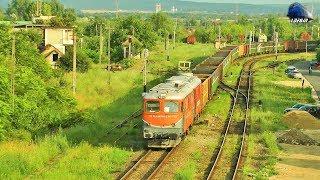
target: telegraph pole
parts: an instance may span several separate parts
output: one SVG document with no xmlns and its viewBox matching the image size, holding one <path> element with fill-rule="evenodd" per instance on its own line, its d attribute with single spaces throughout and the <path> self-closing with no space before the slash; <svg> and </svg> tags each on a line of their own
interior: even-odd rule
<svg viewBox="0 0 320 180">
<path fill-rule="evenodd" d="M 276 60 L 278 60 L 278 32 L 276 32 L 275 35 L 275 50 Z"/>
<path fill-rule="evenodd" d="M 250 31 L 250 36 L 249 47 L 249 51 L 248 55 L 250 55 L 251 51 L 252 37 L 252 31 Z"/>
<path fill-rule="evenodd" d="M 252 42 L 256 41 L 254 40 L 255 34 L 255 27 L 253 27 L 252 40 Z"/>
<path fill-rule="evenodd" d="M 109 57 L 108 64 L 108 77 L 109 75 L 108 79 L 109 78 L 108 82 L 110 86 L 111 82 L 111 28 L 109 25 L 108 32 L 108 59 Z"/>
<path fill-rule="evenodd" d="M 103 51 L 103 42 L 102 27 L 102 23 L 100 26 L 100 43 L 99 58 L 99 63 L 101 66 L 102 61 Z"/>
<path fill-rule="evenodd" d="M 168 32 L 166 36 L 166 40 L 167 44 L 166 42 L 166 47 L 167 61 L 171 60 L 170 59 L 170 55 L 169 52 L 170 54 L 169 49 L 169 42 L 170 44 L 169 39 L 169 34 Z"/>
<path fill-rule="evenodd" d="M 143 92 L 146 93 L 147 91 L 147 59 L 149 52 L 148 54 L 148 49 L 144 49 L 143 51 L 144 65 L 144 73 L 143 73 L 144 75 L 143 80 L 144 78 L 143 88 Z"/>
<path fill-rule="evenodd" d="M 12 100 L 12 107 L 14 111 L 15 108 L 15 77 L 16 61 L 16 56 L 15 58 L 16 50 L 16 38 L 13 30 L 12 48 L 12 69 L 11 80 L 11 84 Z"/>
<path fill-rule="evenodd" d="M 116 18 L 120 17 L 119 16 L 119 0 L 116 0 Z"/>
<path fill-rule="evenodd" d="M 73 87 L 72 85 L 73 89 L 73 93 L 75 96 L 76 92 L 76 70 L 77 66 L 76 68 L 77 64 L 76 59 L 77 58 L 76 53 L 76 41 L 75 28 L 73 31 Z"/>
<path fill-rule="evenodd" d="M 176 45 L 176 33 L 178 20 L 176 17 L 175 30 L 174 28 L 173 40 L 174 38 L 173 45 L 173 49 L 175 49 Z"/>
<path fill-rule="evenodd" d="M 311 40 L 313 40 L 314 32 L 314 26 L 312 26 L 311 36 Z"/>
<path fill-rule="evenodd" d="M 219 50 L 221 46 L 221 27 L 220 24 L 218 30 L 219 28 Z"/>
<path fill-rule="evenodd" d="M 275 38 L 276 28 L 277 27 L 273 26 L 273 40 L 275 43 Z"/>
</svg>

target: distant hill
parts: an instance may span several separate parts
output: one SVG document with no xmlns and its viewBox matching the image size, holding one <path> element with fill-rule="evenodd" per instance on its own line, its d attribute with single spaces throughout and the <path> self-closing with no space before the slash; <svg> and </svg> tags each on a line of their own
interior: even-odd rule
<svg viewBox="0 0 320 180">
<path fill-rule="evenodd" d="M 153 11 L 157 2 L 161 3 L 164 10 L 168 11 L 174 6 L 181 12 L 196 11 L 219 12 L 227 12 L 236 11 L 236 4 L 232 3 L 212 3 L 198 2 L 194 2 L 179 0 L 119 0 L 119 5 L 120 9 L 125 10 L 136 10 Z M 79 10 L 88 9 L 95 9 L 102 10 L 100 9 L 109 10 L 115 10 L 115 0 L 90 0 L 92 1 L 84 0 L 60 0 L 67 7 L 71 7 Z M 239 12 L 243 14 L 250 14 L 271 13 L 275 13 L 286 14 L 289 5 L 283 4 L 269 4 L 265 5 L 239 4 Z M 0 6 L 6 7 L 8 3 L 8 0 L 0 0 Z"/>
</svg>

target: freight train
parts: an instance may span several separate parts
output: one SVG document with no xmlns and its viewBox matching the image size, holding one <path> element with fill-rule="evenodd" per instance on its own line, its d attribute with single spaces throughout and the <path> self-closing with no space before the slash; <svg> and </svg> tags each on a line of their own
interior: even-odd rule
<svg viewBox="0 0 320 180">
<path fill-rule="evenodd" d="M 239 58 L 251 55 L 274 53 L 276 47 L 271 43 L 258 43 L 250 45 L 228 46 L 222 49 L 212 56 L 206 59 L 196 66 L 192 71 L 192 73 L 186 73 L 172 77 L 166 80 L 166 82 L 159 84 L 143 94 L 143 109 L 142 118 L 144 123 L 143 128 L 143 135 L 149 148 L 169 148 L 177 146 L 180 142 L 189 132 L 192 125 L 197 118 L 199 118 L 200 114 L 218 87 L 220 82 L 225 74 L 227 69 L 231 62 Z M 278 52 L 290 52 L 305 51 L 305 42 L 289 41 L 278 44 Z M 308 50 L 314 50 L 317 46 L 317 42 L 309 42 Z"/>
</svg>

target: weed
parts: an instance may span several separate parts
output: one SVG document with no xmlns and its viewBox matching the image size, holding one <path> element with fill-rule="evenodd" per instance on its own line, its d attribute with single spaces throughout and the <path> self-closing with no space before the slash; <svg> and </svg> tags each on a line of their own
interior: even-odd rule
<svg viewBox="0 0 320 180">
<path fill-rule="evenodd" d="M 192 161 L 189 161 L 185 166 L 179 169 L 175 175 L 174 179 L 175 178 L 177 180 L 190 180 L 194 179 L 194 178 L 196 174 L 196 162 Z"/>
</svg>

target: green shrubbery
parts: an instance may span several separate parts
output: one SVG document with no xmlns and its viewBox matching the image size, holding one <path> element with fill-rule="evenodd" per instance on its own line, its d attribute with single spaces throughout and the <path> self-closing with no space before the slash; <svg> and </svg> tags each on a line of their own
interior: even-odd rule
<svg viewBox="0 0 320 180">
<path fill-rule="evenodd" d="M 16 40 L 16 62 L 14 67 L 13 62 L 9 55 L 11 52 L 12 32 L 7 26 L 0 26 L 0 47 L 2 51 L 0 53 L 0 126 L 0 135 L 2 139 L 6 136 L 8 138 L 14 138 L 29 139 L 32 137 L 55 130 L 61 126 L 69 126 L 78 119 L 83 120 L 82 116 L 76 109 L 76 101 L 69 95 L 67 90 L 60 86 L 61 75 L 55 74 L 49 65 L 43 57 L 38 51 L 37 44 L 40 40 L 39 35 L 33 31 L 21 31 L 15 32 Z"/>
<path fill-rule="evenodd" d="M 89 57 L 86 53 L 86 52 L 80 49 L 77 49 L 76 59 L 77 65 L 77 71 L 82 73 L 87 72 L 91 65 L 92 60 Z M 59 59 L 58 63 L 59 67 L 69 72 L 73 70 L 73 52 L 72 47 L 68 47 L 64 56 Z"/>
<path fill-rule="evenodd" d="M 320 48 L 317 48 L 316 53 L 316 59 L 319 63 L 320 61 Z"/>
<path fill-rule="evenodd" d="M 60 135 L 55 136 L 49 136 L 39 141 L 37 145 L 27 142 L 17 141 L 2 143 L 0 146 L 0 179 L 16 178 L 21 179 L 21 178 L 31 176 L 34 172 L 38 171 L 42 168 L 48 164 L 45 164 L 59 155 L 66 153 L 67 149 L 70 147 L 66 138 Z"/>
</svg>

